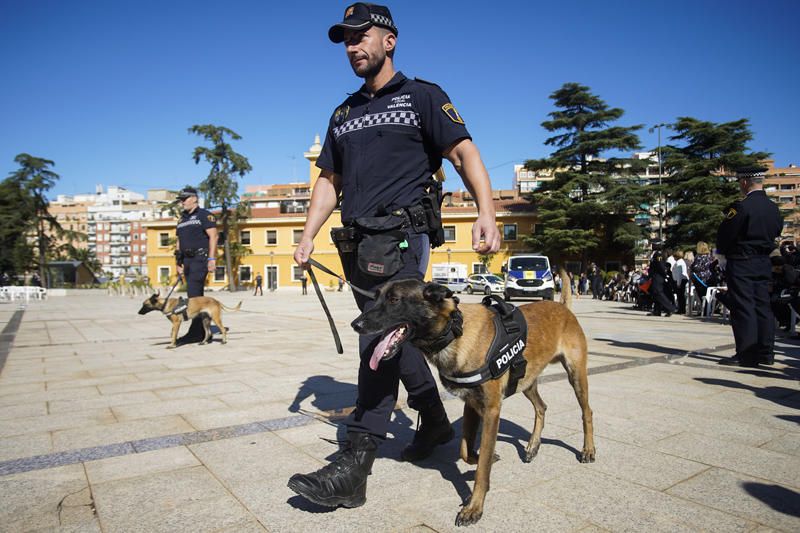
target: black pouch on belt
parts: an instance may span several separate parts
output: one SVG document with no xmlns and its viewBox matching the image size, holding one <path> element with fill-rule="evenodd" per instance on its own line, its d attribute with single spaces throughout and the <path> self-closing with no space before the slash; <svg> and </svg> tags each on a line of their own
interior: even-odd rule
<svg viewBox="0 0 800 533">
<path fill-rule="evenodd" d="M 357 262 L 359 270 L 365 274 L 381 278 L 390 277 L 397 273 L 403 266 L 404 262 L 401 245 L 407 246 L 407 233 L 401 229 L 406 223 L 406 217 L 395 215 L 357 218 L 354 223 L 361 233 L 361 239 L 358 245 Z"/>
</svg>

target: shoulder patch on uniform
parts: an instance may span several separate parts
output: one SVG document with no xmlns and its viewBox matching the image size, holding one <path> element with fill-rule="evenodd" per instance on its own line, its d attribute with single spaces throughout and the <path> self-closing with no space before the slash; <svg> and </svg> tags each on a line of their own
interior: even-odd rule
<svg viewBox="0 0 800 533">
<path fill-rule="evenodd" d="M 350 109 L 349 105 L 342 105 L 335 110 L 334 115 L 334 123 L 338 126 L 344 123 L 347 118 L 349 114 Z"/>
<path fill-rule="evenodd" d="M 448 117 L 452 121 L 459 124 L 465 124 L 462 118 L 458 112 L 455 108 L 452 103 L 447 103 L 442 106 L 442 110 Z"/>
<path fill-rule="evenodd" d="M 725 214 L 725 218 L 729 220 L 735 217 L 737 213 L 736 209 L 732 207 L 729 207 L 726 212 Z"/>
<path fill-rule="evenodd" d="M 207 217 L 208 221 L 211 222 L 215 222 L 216 219 L 215 218 L 213 214 L 208 214 Z"/>
</svg>

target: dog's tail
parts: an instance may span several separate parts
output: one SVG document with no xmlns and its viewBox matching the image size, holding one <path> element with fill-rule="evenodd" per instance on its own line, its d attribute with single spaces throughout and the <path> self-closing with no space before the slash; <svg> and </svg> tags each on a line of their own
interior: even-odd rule
<svg viewBox="0 0 800 533">
<path fill-rule="evenodd" d="M 240 301 L 237 306 L 233 308 L 229 308 L 224 305 L 225 304 L 220 303 L 220 306 L 225 310 L 231 312 L 235 312 L 240 310 L 242 303 L 242 301 Z"/>
<path fill-rule="evenodd" d="M 562 289 L 561 291 L 560 302 L 564 305 L 569 309 L 571 309 L 572 303 L 572 286 L 571 279 L 568 273 L 562 268 L 559 271 L 561 282 Z"/>
</svg>

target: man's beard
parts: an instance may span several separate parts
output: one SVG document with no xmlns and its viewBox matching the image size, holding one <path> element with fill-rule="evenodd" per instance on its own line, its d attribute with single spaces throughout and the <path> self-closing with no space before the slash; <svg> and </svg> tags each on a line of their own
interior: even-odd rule
<svg viewBox="0 0 800 533">
<path fill-rule="evenodd" d="M 385 62 L 386 57 L 385 55 L 379 58 L 368 58 L 365 66 L 358 68 L 351 63 L 351 66 L 357 76 L 364 79 L 373 78 L 380 72 Z"/>
</svg>

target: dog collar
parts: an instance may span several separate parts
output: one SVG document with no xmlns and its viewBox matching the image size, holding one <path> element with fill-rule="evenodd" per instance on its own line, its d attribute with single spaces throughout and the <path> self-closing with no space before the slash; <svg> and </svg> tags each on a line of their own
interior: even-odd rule
<svg viewBox="0 0 800 533">
<path fill-rule="evenodd" d="M 457 338 L 462 336 L 463 332 L 463 314 L 457 308 L 450 316 L 450 318 L 440 336 L 425 344 L 424 349 L 430 353 L 436 353 L 441 351 Z"/>
<path fill-rule="evenodd" d="M 524 376 L 527 362 L 524 357 L 524 351 L 527 339 L 527 322 L 519 309 L 496 296 L 492 295 L 484 298 L 482 304 L 494 311 L 495 335 L 487 353 L 484 365 L 471 372 L 447 375 L 440 372 L 440 378 L 445 385 L 455 388 L 468 387 L 476 387 L 489 380 L 499 378 L 511 368 L 511 372 L 506 389 L 506 397 L 515 393 L 519 379 Z"/>
</svg>

